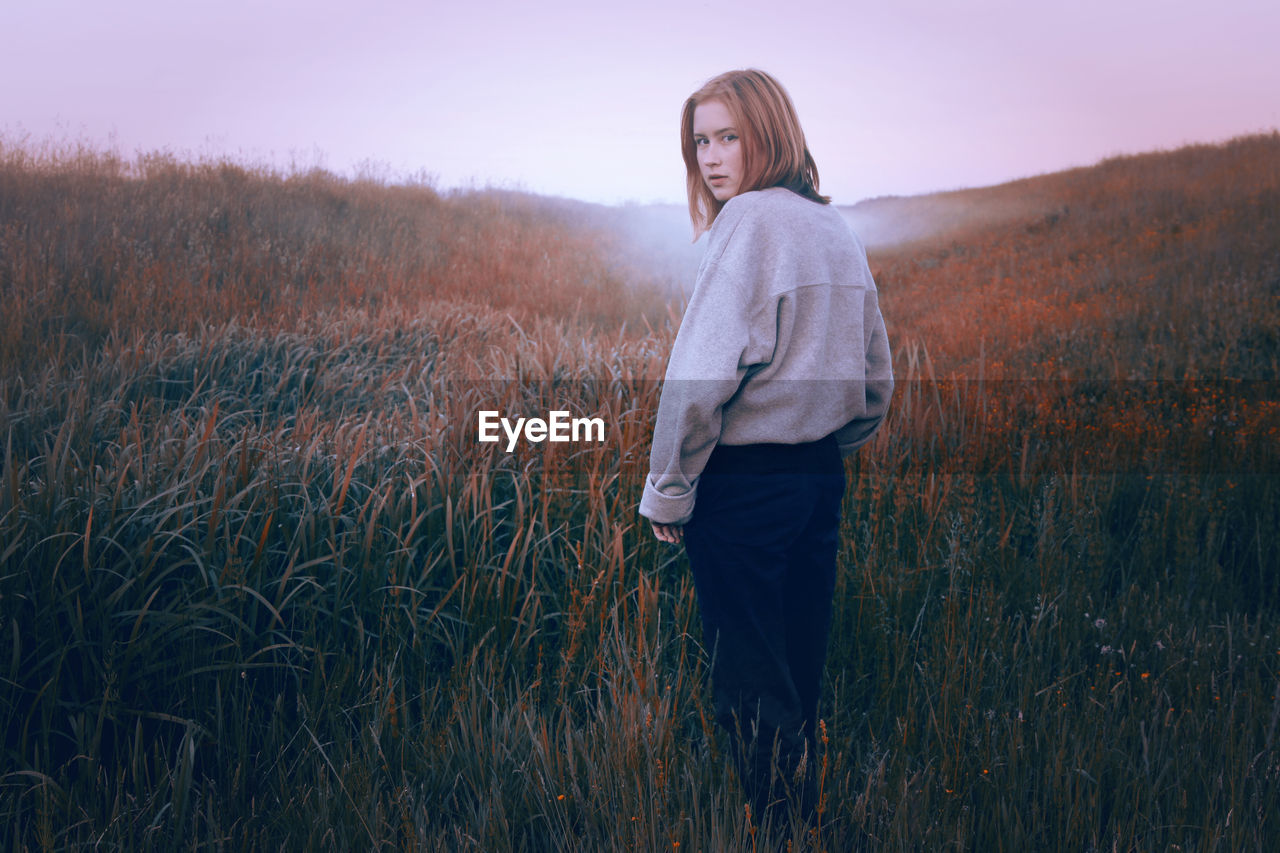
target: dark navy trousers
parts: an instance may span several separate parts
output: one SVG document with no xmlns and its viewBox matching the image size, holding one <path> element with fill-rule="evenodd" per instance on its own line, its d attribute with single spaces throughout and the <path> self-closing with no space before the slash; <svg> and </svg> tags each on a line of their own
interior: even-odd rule
<svg viewBox="0 0 1280 853">
<path fill-rule="evenodd" d="M 700 478 L 693 516 L 684 528 L 684 538 L 693 571 L 705 645 L 712 656 L 711 677 L 716 719 L 729 735 L 733 759 L 754 812 L 759 817 L 784 810 L 787 796 L 807 813 L 815 808 L 815 740 L 818 703 L 831 621 L 841 503 L 845 487 L 844 468 L 835 439 L 832 435 L 815 443 L 717 446 Z"/>
</svg>

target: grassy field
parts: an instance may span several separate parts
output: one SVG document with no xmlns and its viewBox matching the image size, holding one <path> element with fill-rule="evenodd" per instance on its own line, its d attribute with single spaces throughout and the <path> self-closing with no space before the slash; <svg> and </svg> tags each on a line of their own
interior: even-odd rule
<svg viewBox="0 0 1280 853">
<path fill-rule="evenodd" d="M 910 241 L 870 245 L 900 382 L 887 424 L 851 461 L 824 716 L 821 824 L 808 833 L 755 824 L 747 812 L 710 723 L 693 584 L 683 554 L 656 541 L 636 514 L 661 376 L 680 313 L 680 258 L 636 247 L 633 212 L 508 193 L 462 193 L 203 163 L 0 145 L 0 731 L 0 849 L 768 850 L 1273 850 L 1280 841 L 1280 453 L 1280 133 L 1133 157 L 981 190 L 869 202 L 849 214 L 910 223 Z M 606 420 L 606 443 L 521 445 L 512 454 L 475 439 L 479 409 L 534 415 L 558 408 Z"/>
</svg>

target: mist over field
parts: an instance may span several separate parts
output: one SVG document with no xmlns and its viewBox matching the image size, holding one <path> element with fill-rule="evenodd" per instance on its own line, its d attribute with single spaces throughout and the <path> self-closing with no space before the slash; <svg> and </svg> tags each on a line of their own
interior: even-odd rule
<svg viewBox="0 0 1280 853">
<path fill-rule="evenodd" d="M 0 848 L 17 849 L 757 850 L 1275 850 L 1280 837 L 1280 133 L 1132 156 L 996 186 L 841 207 L 866 244 L 893 350 L 897 389 L 883 429 L 848 462 L 832 645 L 821 705 L 820 822 L 808 828 L 759 825 L 748 812 L 711 723 L 694 589 L 683 554 L 658 542 L 637 514 L 661 380 L 702 250 L 679 206 L 607 206 L 505 191 L 469 191 L 144 155 L 0 146 Z M 479 441 L 479 412 L 599 418 L 606 441 Z"/>
<path fill-rule="evenodd" d="M 1052 194 L 1042 190 L 1033 178 L 997 187 L 950 191 L 910 197 L 884 196 L 848 204 L 834 203 L 870 252 L 946 237 L 954 237 L 964 232 L 1036 219 L 1062 213 Z M 687 206 L 668 204 L 627 205 L 610 207 L 563 200 L 566 206 L 581 205 L 590 218 L 622 233 L 625 245 L 638 264 L 646 266 L 652 274 L 687 294 L 691 292 L 706 241 L 694 242 Z"/>
</svg>

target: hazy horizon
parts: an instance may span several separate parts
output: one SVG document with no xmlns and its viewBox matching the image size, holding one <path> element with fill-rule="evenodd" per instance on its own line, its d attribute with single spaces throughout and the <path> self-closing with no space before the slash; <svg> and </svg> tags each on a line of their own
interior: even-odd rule
<svg viewBox="0 0 1280 853">
<path fill-rule="evenodd" d="M 0 46 L 0 76 L 24 83 L 0 88 L 0 132 L 8 139 L 75 141 L 121 153 L 168 152 L 184 159 L 227 157 L 247 164 L 368 174 L 395 180 L 426 174 L 442 189 L 496 187 L 609 204 L 681 202 L 684 182 L 677 141 L 679 105 L 703 81 L 727 68 L 755 66 L 775 74 L 794 97 L 826 192 L 839 203 L 978 187 L 1094 163 L 1107 157 L 1207 143 L 1280 128 L 1280 66 L 1273 60 L 1269 34 L 1280 29 L 1280 7 L 1257 0 L 1232 0 L 1209 14 L 1191 4 L 1086 0 L 1068 13 L 1000 0 L 956 5 L 934 0 L 880 7 L 803 1 L 786 7 L 794 34 L 781 39 L 776 5 L 746 0 L 727 11 L 660 0 L 642 10 L 562 0 L 535 8 L 505 0 L 478 9 L 388 0 L 354 10 L 328 0 L 170 4 L 139 0 L 108 7 L 77 0 L 51 0 L 12 8 Z"/>
</svg>

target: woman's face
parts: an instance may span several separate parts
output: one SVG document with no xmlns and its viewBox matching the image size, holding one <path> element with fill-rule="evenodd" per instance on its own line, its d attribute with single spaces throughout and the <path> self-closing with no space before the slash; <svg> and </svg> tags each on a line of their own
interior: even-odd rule
<svg viewBox="0 0 1280 853">
<path fill-rule="evenodd" d="M 743 157 L 741 140 L 731 114 L 725 104 L 718 100 L 709 100 L 695 105 L 693 120 L 693 135 L 702 177 L 716 199 L 721 202 L 727 201 L 738 194 L 743 176 Z"/>
</svg>

